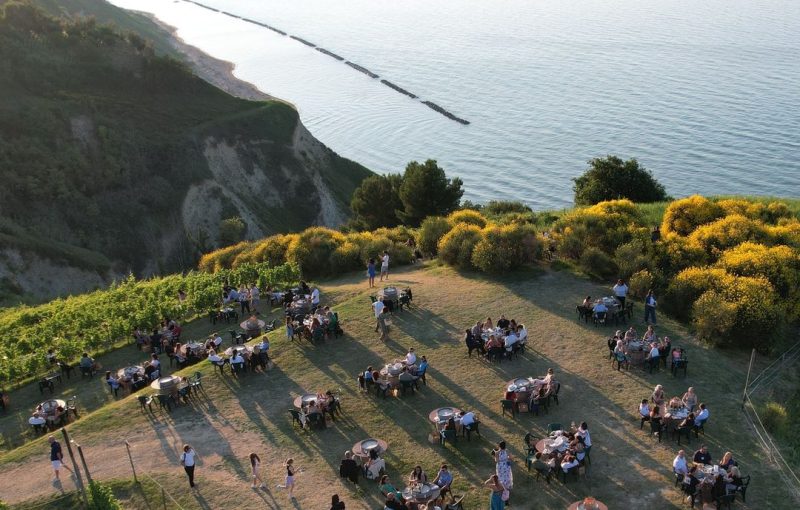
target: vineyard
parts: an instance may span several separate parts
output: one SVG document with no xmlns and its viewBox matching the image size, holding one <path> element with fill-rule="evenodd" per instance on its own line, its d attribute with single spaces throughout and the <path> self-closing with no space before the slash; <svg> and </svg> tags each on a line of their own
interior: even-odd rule
<svg viewBox="0 0 800 510">
<path fill-rule="evenodd" d="M 138 280 L 132 276 L 105 289 L 86 294 L 59 299 L 37 306 L 22 306 L 0 310 L 0 336 L 6 340 L 0 346 L 0 386 L 39 374 L 47 368 L 46 351 L 53 348 L 59 359 L 71 361 L 77 359 L 83 351 L 96 355 L 108 351 L 121 339 L 130 336 L 136 328 L 150 329 L 158 325 L 164 317 L 183 318 L 205 313 L 220 306 L 222 284 L 238 285 L 256 282 L 263 290 L 267 285 L 281 288 L 298 282 L 300 273 L 296 265 L 288 264 L 272 267 L 265 263 L 250 263 L 212 273 L 192 272 L 142 280 Z M 177 296 L 182 289 L 187 298 L 181 302 Z"/>
</svg>

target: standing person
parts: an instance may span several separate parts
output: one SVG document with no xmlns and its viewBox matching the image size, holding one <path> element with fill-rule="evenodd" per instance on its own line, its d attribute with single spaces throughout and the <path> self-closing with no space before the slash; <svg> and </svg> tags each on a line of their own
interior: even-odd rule
<svg viewBox="0 0 800 510">
<path fill-rule="evenodd" d="M 506 449 L 506 445 L 505 441 L 500 441 L 497 448 L 493 450 L 493 454 L 496 464 L 496 474 L 500 483 L 504 489 L 510 493 L 510 492 L 513 487 L 513 475 L 511 469 L 511 459 Z M 503 498 L 507 503 L 509 498 Z"/>
<path fill-rule="evenodd" d="M 338 494 L 333 494 L 331 500 L 331 506 L 330 510 L 345 510 L 345 503 L 339 499 L 339 498 Z"/>
<path fill-rule="evenodd" d="M 252 472 L 252 488 L 257 488 L 256 481 L 260 482 L 260 488 L 265 489 L 266 486 L 261 478 L 259 474 L 260 464 L 260 458 L 256 453 L 252 452 L 249 456 Z"/>
<path fill-rule="evenodd" d="M 312 310 L 316 309 L 320 304 L 320 292 L 318 288 L 314 287 L 311 292 L 311 298 Z"/>
<path fill-rule="evenodd" d="M 288 458 L 285 463 L 287 473 L 284 485 L 278 485 L 279 488 L 284 488 L 288 489 L 289 497 L 294 500 L 293 492 L 295 484 L 294 478 L 296 471 L 293 465 L 293 458 Z"/>
<path fill-rule="evenodd" d="M 238 294 L 238 298 L 240 305 L 242 317 L 245 315 L 245 310 L 249 314 L 251 313 L 250 308 L 250 294 L 248 288 L 244 285 L 242 285 L 239 290 Z"/>
<path fill-rule="evenodd" d="M 613 288 L 616 299 L 620 302 L 621 306 L 621 310 L 625 311 L 625 304 L 627 293 L 629 289 L 627 285 L 625 284 L 623 279 L 619 279 Z"/>
<path fill-rule="evenodd" d="M 197 458 L 197 454 L 189 444 L 185 444 L 183 447 L 183 452 L 181 456 L 181 464 L 188 476 L 189 482 L 191 488 L 195 488 L 194 477 L 194 472 Z"/>
<path fill-rule="evenodd" d="M 497 474 L 493 474 L 489 479 L 484 482 L 484 486 L 492 490 L 489 501 L 490 505 L 489 510 L 504 510 L 504 504 L 502 498 L 502 496 L 504 489 Z"/>
<path fill-rule="evenodd" d="M 657 303 L 652 290 L 649 290 L 645 299 L 645 313 L 644 322 L 650 324 L 648 319 L 652 318 L 652 324 L 656 324 L 656 307 Z"/>
<path fill-rule="evenodd" d="M 260 290 L 254 282 L 250 289 L 250 296 L 252 309 L 254 313 L 258 311 L 258 307 L 260 303 Z"/>
<path fill-rule="evenodd" d="M 294 333 L 294 324 L 291 316 L 287 316 L 286 319 L 286 332 L 287 340 L 291 341 L 293 337 Z"/>
<path fill-rule="evenodd" d="M 62 449 L 60 444 L 51 434 L 48 438 L 50 445 L 50 458 L 52 467 L 54 471 L 55 480 L 60 480 L 60 470 L 62 467 L 72 474 L 74 474 L 72 470 L 62 463 L 63 455 Z"/>
<path fill-rule="evenodd" d="M 384 251 L 382 257 L 381 268 L 380 281 L 383 281 L 385 276 L 388 282 L 389 276 L 389 256 L 388 251 Z"/>
<path fill-rule="evenodd" d="M 388 334 L 388 325 L 386 324 L 386 320 L 388 315 L 387 311 L 384 307 L 381 314 L 377 319 L 379 328 L 381 333 L 380 340 L 387 341 L 389 337 Z"/>
<path fill-rule="evenodd" d="M 376 272 L 375 265 L 375 258 L 370 258 L 367 265 L 367 274 L 369 282 L 369 287 L 372 288 L 374 287 L 374 280 Z"/>
<path fill-rule="evenodd" d="M 381 328 L 381 316 L 384 310 L 385 306 L 382 300 L 379 299 L 372 303 L 372 305 L 375 315 L 376 321 L 376 325 L 375 330 L 377 333 Z"/>
</svg>

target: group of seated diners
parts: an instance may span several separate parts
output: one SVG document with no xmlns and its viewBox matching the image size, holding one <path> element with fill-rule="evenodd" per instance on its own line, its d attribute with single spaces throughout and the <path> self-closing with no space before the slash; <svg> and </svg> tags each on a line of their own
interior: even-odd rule
<svg viewBox="0 0 800 510">
<path fill-rule="evenodd" d="M 168 345 L 173 345 L 180 340 L 182 329 L 180 325 L 175 320 L 165 317 L 161 322 L 159 326 L 153 329 L 149 336 L 142 328 L 138 328 L 132 333 L 138 349 L 142 350 L 146 348 L 155 353 L 162 353 Z"/>
<path fill-rule="evenodd" d="M 730 452 L 726 452 L 720 461 L 715 465 L 706 445 L 702 445 L 694 454 L 690 462 L 687 458 L 684 450 L 680 450 L 673 461 L 673 470 L 682 490 L 692 498 L 692 504 L 699 496 L 701 504 L 712 503 L 727 495 L 734 494 L 743 487 L 743 479 L 737 463 Z"/>
<path fill-rule="evenodd" d="M 358 381 L 360 389 L 364 390 L 368 390 L 370 386 L 377 385 L 384 387 L 394 388 L 402 384 L 403 382 L 414 383 L 420 379 L 424 379 L 429 364 L 426 356 L 422 356 L 418 357 L 413 347 L 410 347 L 405 357 L 390 365 L 399 367 L 398 372 L 394 375 L 388 373 L 383 375 L 371 365 L 362 373 L 358 374 Z"/>
<path fill-rule="evenodd" d="M 682 397 L 673 396 L 668 402 L 666 399 L 663 386 L 659 384 L 655 387 L 650 399 L 643 399 L 639 405 L 638 412 L 641 429 L 645 422 L 650 422 L 653 433 L 660 436 L 663 430 L 671 428 L 679 434 L 683 433 L 687 435 L 693 431 L 698 435 L 698 430 L 702 429 L 710 414 L 705 403 L 700 403 L 693 387 L 689 387 Z"/>
<path fill-rule="evenodd" d="M 218 345 L 222 342 L 217 343 L 218 336 L 214 339 L 210 340 L 206 344 L 207 351 L 206 352 L 208 361 L 222 369 L 228 363 L 232 373 L 237 374 L 242 373 L 248 369 L 254 371 L 259 367 L 265 371 L 270 360 L 269 356 L 270 342 L 266 336 L 262 336 L 260 341 L 251 348 L 245 346 L 233 347 L 230 357 L 221 356 Z"/>
<path fill-rule="evenodd" d="M 509 355 L 523 348 L 527 342 L 528 334 L 526 327 L 522 324 L 518 324 L 514 319 L 508 319 L 502 314 L 495 325 L 490 317 L 483 321 L 478 321 L 472 328 L 465 330 L 464 341 L 468 349 L 469 356 L 475 350 L 491 359 L 500 359 L 504 356 Z"/>
<path fill-rule="evenodd" d="M 467 411 L 461 410 L 457 416 L 451 415 L 447 420 L 439 422 L 440 429 L 440 433 L 451 430 L 455 431 L 455 433 L 464 435 L 466 430 L 474 430 L 479 422 L 476 414 L 472 411 Z"/>
<path fill-rule="evenodd" d="M 579 467 L 584 465 L 587 456 L 592 446 L 591 436 L 587 424 L 584 420 L 577 428 L 573 422 L 569 430 L 559 431 L 553 431 L 550 437 L 555 439 L 562 438 L 559 442 L 559 446 L 548 450 L 538 451 L 530 433 L 526 436 L 529 452 L 534 454 L 530 460 L 532 468 L 548 478 L 557 473 L 559 468 L 564 475 L 574 473 Z"/>
<path fill-rule="evenodd" d="M 548 368 L 546 375 L 535 378 L 529 378 L 524 386 L 520 386 L 513 384 L 507 387 L 504 396 L 504 400 L 514 401 L 517 411 L 520 403 L 526 403 L 529 411 L 534 411 L 541 404 L 543 405 L 551 395 L 556 393 L 558 388 L 559 383 L 555 380 L 555 376 L 553 368 Z"/>
<path fill-rule="evenodd" d="M 294 314 L 287 313 L 285 323 L 287 330 L 287 338 L 291 339 L 293 336 L 309 339 L 316 342 L 325 338 L 329 338 L 341 334 L 341 328 L 339 322 L 338 313 L 335 312 L 328 306 L 314 308 L 310 314 Z"/>
<path fill-rule="evenodd" d="M 312 428 L 316 427 L 321 428 L 326 428 L 325 414 L 330 413 L 332 417 L 338 403 L 338 400 L 331 390 L 327 390 L 325 394 L 317 393 L 317 399 L 301 403 L 300 416 L 301 423 L 304 428 Z"/>
<path fill-rule="evenodd" d="M 608 338 L 607 343 L 609 349 L 620 361 L 631 361 L 633 354 L 641 351 L 644 355 L 644 359 L 655 368 L 661 360 L 666 365 L 667 357 L 681 359 L 683 355 L 681 348 L 672 348 L 670 337 L 657 338 L 653 325 L 648 325 L 647 329 L 640 339 L 636 331 L 632 326 L 623 333 L 621 330 L 616 331 L 615 335 Z"/>
</svg>

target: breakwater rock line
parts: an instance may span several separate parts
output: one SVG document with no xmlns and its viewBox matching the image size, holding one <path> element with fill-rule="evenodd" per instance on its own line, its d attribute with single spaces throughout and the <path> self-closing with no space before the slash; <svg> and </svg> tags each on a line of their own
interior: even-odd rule
<svg viewBox="0 0 800 510">
<path fill-rule="evenodd" d="M 287 36 L 328 56 L 349 66 L 373 79 L 379 79 L 379 75 L 364 67 L 348 60 L 341 56 L 298 36 L 287 34 L 286 32 L 262 22 L 240 16 L 226 11 L 222 11 L 206 5 L 194 0 L 183 0 L 203 8 L 271 30 L 283 36 Z M 430 101 L 423 101 L 415 94 L 385 79 L 380 79 L 381 83 L 401 94 L 415 100 L 420 99 L 420 102 L 445 117 L 463 125 L 470 125 L 468 120 L 458 117 L 442 107 Z"/>
</svg>

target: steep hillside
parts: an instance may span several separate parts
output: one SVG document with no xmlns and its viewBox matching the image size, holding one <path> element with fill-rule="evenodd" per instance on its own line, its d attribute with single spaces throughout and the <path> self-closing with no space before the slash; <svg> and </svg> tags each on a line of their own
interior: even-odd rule
<svg viewBox="0 0 800 510">
<path fill-rule="evenodd" d="M 137 33 L 117 31 L 88 18 L 58 20 L 29 5 L 6 2 L 0 15 L 0 208 L 0 292 L 6 298 L 25 293 L 41 297 L 88 288 L 115 275 L 131 272 L 143 274 L 185 269 L 194 265 L 198 254 L 218 245 L 220 221 L 239 216 L 246 223 L 245 238 L 314 225 L 337 225 L 347 218 L 350 193 L 370 171 L 327 150 L 305 130 L 292 106 L 277 101 L 249 101 L 233 97 L 192 74 L 185 64 L 164 55 Z M 78 9 L 102 4 L 106 19 L 113 6 L 89 0 L 56 3 L 40 0 L 44 6 Z M 146 18 L 138 28 L 128 13 L 119 12 L 124 25 L 133 29 L 160 30 Z M 70 268 L 74 277 L 67 286 L 54 284 L 62 268 Z"/>
</svg>

